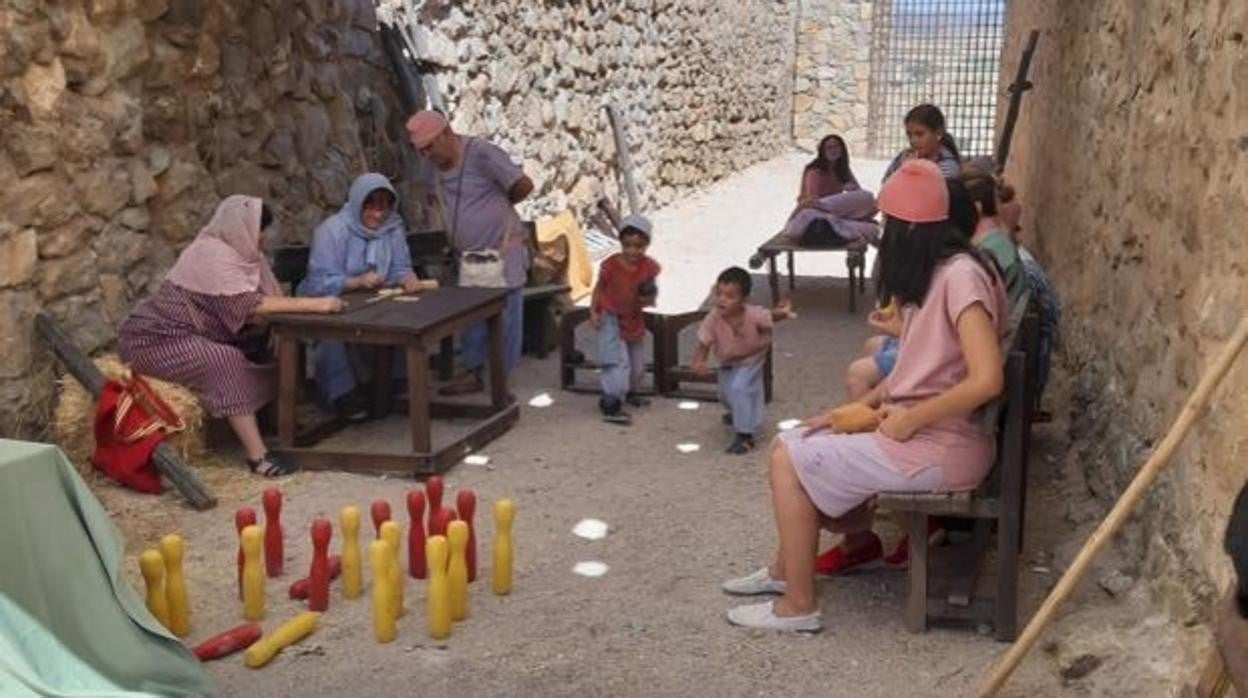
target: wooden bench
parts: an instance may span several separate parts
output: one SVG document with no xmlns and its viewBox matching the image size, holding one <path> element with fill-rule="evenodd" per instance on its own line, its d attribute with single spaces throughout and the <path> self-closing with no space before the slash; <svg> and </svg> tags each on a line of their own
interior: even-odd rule
<svg viewBox="0 0 1248 698">
<path fill-rule="evenodd" d="M 776 257 L 783 253 L 787 258 L 789 290 L 794 290 L 796 284 L 795 264 L 794 257 L 796 252 L 845 252 L 849 278 L 849 312 L 856 313 L 857 294 L 865 292 L 865 255 L 868 244 L 864 241 L 856 241 L 824 246 L 799 245 L 782 231 L 761 245 L 749 261 L 749 266 L 753 269 L 760 267 L 765 261 L 768 265 L 768 276 L 773 304 L 780 299 L 780 285 L 778 268 Z"/>
<path fill-rule="evenodd" d="M 905 614 L 906 627 L 913 632 L 924 632 L 930 620 L 951 620 L 991 624 L 999 641 L 1013 641 L 1017 631 L 1017 592 L 1019 551 L 1022 545 L 1032 402 L 1030 395 L 1034 381 L 1034 363 L 1029 358 L 1036 350 L 1038 319 L 1026 295 L 1011 310 L 1011 333 L 1005 340 L 1005 386 L 1001 396 L 985 407 L 982 417 L 995 431 L 996 451 L 992 471 L 975 491 L 952 493 L 881 493 L 876 506 L 905 515 L 909 544 L 909 591 Z M 930 516 L 973 520 L 970 542 L 941 548 L 947 573 L 932 576 L 933 556 L 928 544 L 928 520 Z M 988 599 L 975 598 L 975 587 L 995 523 L 996 531 L 996 570 L 995 593 Z"/>
<path fill-rule="evenodd" d="M 707 314 L 712 298 L 708 297 L 698 311 L 662 316 L 662 350 L 656 353 L 656 361 L 662 361 L 662 369 L 656 373 L 660 378 L 660 392 L 665 396 L 703 401 L 718 401 L 718 379 L 714 370 L 709 374 L 699 374 L 689 366 L 680 363 L 680 336 L 685 329 L 702 321 Z M 765 404 L 773 400 L 773 351 L 770 345 L 766 353 L 763 375 Z M 713 385 L 711 389 L 686 387 L 688 383 Z"/>
<path fill-rule="evenodd" d="M 578 380 L 578 372 L 597 372 L 601 365 L 596 361 L 590 360 L 576 347 L 576 329 L 589 320 L 590 311 L 589 307 L 577 307 L 564 312 L 559 323 L 559 342 L 560 388 L 570 392 L 599 394 L 601 389 L 598 383 L 586 383 Z M 638 391 L 643 395 L 654 395 L 660 393 L 664 381 L 662 370 L 665 365 L 662 354 L 663 338 L 663 317 L 647 310 L 642 317 L 652 337 L 652 361 L 646 367 L 646 372 L 652 374 L 651 388 Z"/>
<path fill-rule="evenodd" d="M 570 286 L 563 284 L 547 284 L 536 286 L 526 286 L 523 291 L 524 317 L 523 345 L 525 352 L 534 354 L 540 359 L 545 359 L 555 341 L 557 320 L 556 313 L 557 299 L 570 291 Z"/>
</svg>

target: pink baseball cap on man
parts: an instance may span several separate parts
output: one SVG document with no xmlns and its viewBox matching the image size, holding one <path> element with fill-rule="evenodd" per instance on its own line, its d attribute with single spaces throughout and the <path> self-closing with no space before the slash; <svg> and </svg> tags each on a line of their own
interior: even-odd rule
<svg viewBox="0 0 1248 698">
<path fill-rule="evenodd" d="M 417 111 L 407 122 L 406 127 L 411 143 L 417 148 L 423 148 L 427 146 L 448 127 L 448 122 L 443 114 L 430 110 Z"/>
<path fill-rule="evenodd" d="M 949 215 L 949 196 L 945 180 L 938 166 L 931 161 L 916 158 L 904 162 L 881 186 L 877 199 L 877 208 L 886 215 L 912 223 L 929 223 L 947 220 Z"/>
</svg>

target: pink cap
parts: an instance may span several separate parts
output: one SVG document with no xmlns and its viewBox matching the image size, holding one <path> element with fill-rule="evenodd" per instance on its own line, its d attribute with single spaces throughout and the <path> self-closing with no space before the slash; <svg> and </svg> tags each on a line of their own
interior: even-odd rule
<svg viewBox="0 0 1248 698">
<path fill-rule="evenodd" d="M 943 175 L 936 164 L 928 160 L 915 158 L 904 162 L 882 185 L 877 198 L 877 208 L 885 214 L 898 219 L 913 223 L 927 223 L 948 220 L 949 202 L 948 190 Z"/>
<path fill-rule="evenodd" d="M 407 121 L 406 126 L 411 143 L 417 148 L 423 148 L 427 146 L 449 126 L 445 116 L 435 111 L 423 110 L 417 112 Z"/>
</svg>

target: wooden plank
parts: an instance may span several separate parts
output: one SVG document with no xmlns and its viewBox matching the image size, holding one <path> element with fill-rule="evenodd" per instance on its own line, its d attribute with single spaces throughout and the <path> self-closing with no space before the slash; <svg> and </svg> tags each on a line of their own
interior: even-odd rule
<svg viewBox="0 0 1248 698">
<path fill-rule="evenodd" d="M 35 327 L 37 332 L 70 374 L 94 397 L 98 397 L 105 383 L 105 378 L 88 356 L 76 347 L 49 316 L 41 313 L 35 317 Z M 189 465 L 185 463 L 171 446 L 162 442 L 153 451 L 151 460 L 155 468 L 168 479 L 193 508 L 201 511 L 215 507 L 216 499 L 203 484 Z"/>
<path fill-rule="evenodd" d="M 503 434 L 518 421 L 520 410 L 519 405 L 513 402 L 490 418 L 456 441 L 440 449 L 432 455 L 427 469 L 435 473 L 444 472 L 460 462 L 464 457 L 481 448 Z"/>
<path fill-rule="evenodd" d="M 276 449 L 275 453 L 288 458 L 302 469 L 311 471 L 322 470 L 370 474 L 390 474 L 413 475 L 428 470 L 430 454 L 369 453 L 322 448 L 293 447 Z"/>
<path fill-rule="evenodd" d="M 908 571 L 909 589 L 905 614 L 906 629 L 913 633 L 925 632 L 927 627 L 928 577 L 928 560 L 927 515 L 912 512 L 908 517 L 909 551 L 909 567 Z"/>
<path fill-rule="evenodd" d="M 298 339 L 293 335 L 282 333 L 275 333 L 277 342 L 278 380 L 278 428 L 279 444 L 284 447 L 294 447 L 297 428 L 297 419 L 296 415 L 298 391 L 296 363 L 298 359 Z"/>
<path fill-rule="evenodd" d="M 614 104 L 607 104 L 605 108 L 613 131 L 617 152 L 618 169 L 623 178 L 625 191 L 629 202 L 629 212 L 633 214 L 641 213 L 638 190 L 635 182 L 631 157 L 627 140 L 626 125 Z"/>
<path fill-rule="evenodd" d="M 430 416 L 430 392 L 428 363 L 423 350 L 409 346 L 406 353 L 408 385 L 408 410 L 411 446 L 414 453 L 425 453 L 430 451 L 432 447 Z"/>
<path fill-rule="evenodd" d="M 947 593 L 947 599 L 950 606 L 968 607 L 973 598 L 982 567 L 982 562 L 990 540 L 992 521 L 985 519 L 975 521 L 971 541 L 949 546 L 948 554 L 952 559 L 950 566 L 952 573 L 949 582 L 950 589 Z"/>
<path fill-rule="evenodd" d="M 482 420 L 491 418 L 500 411 L 492 405 L 465 403 L 457 403 L 441 401 L 430 401 L 429 408 L 432 417 L 436 419 L 465 420 Z"/>
</svg>

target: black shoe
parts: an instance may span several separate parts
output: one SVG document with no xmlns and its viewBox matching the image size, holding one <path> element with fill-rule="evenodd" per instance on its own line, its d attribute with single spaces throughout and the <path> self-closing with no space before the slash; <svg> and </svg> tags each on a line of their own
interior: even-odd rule
<svg viewBox="0 0 1248 698">
<path fill-rule="evenodd" d="M 625 402 L 630 406 L 637 408 L 647 407 L 651 404 L 650 400 L 635 393 L 630 393 L 625 397 Z"/>
<path fill-rule="evenodd" d="M 735 455 L 745 454 L 753 450 L 755 447 L 753 436 L 739 433 L 735 435 L 733 440 L 726 450 L 727 453 Z"/>
<path fill-rule="evenodd" d="M 626 413 L 623 409 L 621 400 L 616 397 L 603 396 L 599 401 L 599 406 L 603 416 L 603 420 L 610 423 L 623 425 L 627 425 L 631 424 L 631 416 Z"/>
<path fill-rule="evenodd" d="M 333 404 L 334 410 L 339 418 L 351 423 L 357 423 L 367 420 L 369 416 L 369 410 L 357 393 L 351 393 L 335 400 Z"/>
<path fill-rule="evenodd" d="M 274 478 L 290 475 L 297 471 L 298 467 L 286 458 L 271 453 L 267 453 L 256 460 L 246 459 L 250 472 L 269 478 Z"/>
<path fill-rule="evenodd" d="M 724 413 L 721 417 L 721 421 L 723 425 L 728 426 L 732 426 L 733 420 L 731 413 Z"/>
</svg>

